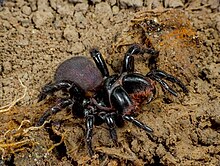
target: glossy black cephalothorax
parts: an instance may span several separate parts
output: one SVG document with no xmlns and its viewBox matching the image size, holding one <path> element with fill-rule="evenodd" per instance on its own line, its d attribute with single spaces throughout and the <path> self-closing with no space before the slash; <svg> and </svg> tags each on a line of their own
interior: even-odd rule
<svg viewBox="0 0 220 166">
<path fill-rule="evenodd" d="M 40 118 L 37 125 L 41 125 L 53 114 L 55 114 L 65 108 L 70 108 L 75 116 L 85 118 L 86 132 L 86 144 L 90 155 L 94 154 L 92 147 L 92 134 L 94 125 L 101 125 L 102 123 L 106 123 L 109 130 L 110 136 L 115 144 L 117 144 L 116 126 L 119 126 L 126 121 L 130 122 L 149 133 L 154 132 L 151 128 L 145 124 L 134 118 L 134 113 L 140 109 L 140 104 L 144 102 L 148 103 L 152 101 L 156 91 L 155 82 L 157 82 L 166 90 L 175 96 L 177 96 L 177 92 L 170 87 L 163 79 L 167 80 L 180 86 L 184 92 L 188 91 L 181 81 L 173 76 L 155 68 L 145 75 L 138 73 L 134 71 L 134 55 L 147 53 L 154 55 L 159 53 L 157 51 L 150 49 L 142 49 L 137 45 L 132 45 L 125 54 L 121 71 L 119 74 L 110 75 L 106 64 L 100 52 L 96 49 L 92 49 L 90 52 L 95 64 L 87 58 L 82 56 L 74 57 L 63 62 L 56 70 L 55 75 L 54 83 L 50 83 L 43 87 L 39 97 L 39 101 L 44 100 L 48 94 L 52 94 L 57 91 L 61 90 L 69 95 L 65 98 L 59 98 L 58 103 L 54 106 L 46 111 Z"/>
</svg>

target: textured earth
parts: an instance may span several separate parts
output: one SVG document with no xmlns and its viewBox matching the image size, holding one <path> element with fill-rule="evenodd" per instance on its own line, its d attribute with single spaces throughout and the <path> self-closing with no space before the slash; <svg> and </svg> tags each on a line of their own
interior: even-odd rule
<svg viewBox="0 0 220 166">
<path fill-rule="evenodd" d="M 100 165 L 104 166 L 131 165 L 195 165 L 220 166 L 220 18 L 220 0 L 197 0 L 193 1 L 177 0 L 71 0 L 0 0 L 0 134 L 0 165 L 25 166 L 60 165 L 64 166 L 75 165 Z M 164 92 L 158 84 L 156 98 L 151 103 L 144 105 L 137 116 L 139 120 L 149 125 L 155 131 L 151 135 L 127 122 L 123 128 L 117 128 L 119 144 L 117 148 L 111 140 L 105 124 L 94 127 L 93 146 L 96 154 L 91 159 L 88 155 L 84 140 L 85 134 L 84 120 L 72 116 L 70 112 L 65 110 L 51 117 L 51 121 L 40 127 L 35 127 L 36 123 L 45 110 L 54 105 L 57 97 L 51 97 L 37 104 L 37 97 L 42 87 L 53 80 L 54 71 L 61 62 L 71 57 L 79 55 L 89 56 L 89 50 L 96 47 L 102 52 L 111 73 L 119 72 L 124 54 L 130 45 L 136 43 L 145 48 L 153 48 L 159 51 L 159 55 L 156 59 L 156 66 L 160 69 L 172 74 L 182 80 L 189 90 L 188 94 L 183 94 L 179 88 L 167 82 L 178 91 L 178 98 Z M 135 71 L 144 74 L 151 70 L 151 57 L 147 54 L 135 57 Z"/>
</svg>

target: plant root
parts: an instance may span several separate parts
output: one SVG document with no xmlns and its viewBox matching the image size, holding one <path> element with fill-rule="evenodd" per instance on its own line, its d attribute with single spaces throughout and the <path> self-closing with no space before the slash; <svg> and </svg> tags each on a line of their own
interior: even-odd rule
<svg viewBox="0 0 220 166">
<path fill-rule="evenodd" d="M 26 96 L 28 88 L 24 85 L 20 79 L 19 77 L 18 81 L 19 79 L 20 84 L 23 88 L 24 90 L 22 91 L 24 91 L 22 96 L 16 99 L 10 103 L 4 106 L 0 107 L 0 113 L 9 112 L 7 111 L 11 110 L 12 107 L 16 105 L 15 104 L 21 100 Z"/>
</svg>

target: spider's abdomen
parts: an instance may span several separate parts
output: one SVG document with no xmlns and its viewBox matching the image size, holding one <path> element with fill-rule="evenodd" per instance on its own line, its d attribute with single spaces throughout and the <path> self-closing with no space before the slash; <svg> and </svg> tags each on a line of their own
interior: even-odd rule
<svg viewBox="0 0 220 166">
<path fill-rule="evenodd" d="M 67 80 L 72 81 L 77 84 L 83 89 L 86 91 L 93 90 L 100 85 L 103 79 L 102 76 L 101 72 L 99 70 L 92 61 L 87 58 L 82 56 L 77 56 L 79 57 L 74 57 L 67 60 L 60 64 L 60 65 L 57 69 L 55 75 L 55 81 Z"/>
</svg>

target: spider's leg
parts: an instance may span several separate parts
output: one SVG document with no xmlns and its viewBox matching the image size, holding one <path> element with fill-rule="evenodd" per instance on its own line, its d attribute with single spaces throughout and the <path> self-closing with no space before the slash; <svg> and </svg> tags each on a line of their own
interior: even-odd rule
<svg viewBox="0 0 220 166">
<path fill-rule="evenodd" d="M 101 53 L 96 49 L 92 49 L 90 52 L 90 54 L 96 64 L 97 68 L 99 69 L 102 74 L 103 77 L 107 77 L 109 76 L 109 72 L 107 66 L 103 57 Z"/>
<path fill-rule="evenodd" d="M 138 46 L 140 45 L 135 44 L 131 46 L 125 54 L 124 58 L 123 63 L 122 71 L 120 72 L 134 72 L 134 59 L 133 55 L 138 54 L 142 54 L 147 53 L 151 55 L 150 59 L 156 59 L 158 57 L 159 53 L 159 52 L 151 48 L 149 48 L 143 49 Z"/>
<path fill-rule="evenodd" d="M 151 69 L 156 69 L 157 67 L 157 59 L 159 55 L 159 51 L 157 51 L 151 48 L 149 48 L 144 51 L 149 54 L 150 54 L 150 56 L 148 61 L 149 63 L 148 64 L 148 68 Z"/>
<path fill-rule="evenodd" d="M 121 72 L 123 73 L 124 72 L 134 72 L 134 59 L 133 55 L 135 54 L 139 54 L 141 51 L 141 50 L 139 46 L 134 44 L 134 45 L 131 46 L 125 54 L 124 57 L 123 64 Z"/>
<path fill-rule="evenodd" d="M 175 83 L 181 87 L 184 93 L 187 93 L 188 91 L 188 90 L 182 82 L 177 78 L 176 78 L 173 76 L 163 71 L 159 70 L 153 70 L 149 72 L 146 76 L 151 78 L 155 80 L 160 83 L 162 87 L 163 87 L 172 94 L 176 96 L 177 96 L 177 94 L 173 89 L 169 87 L 167 83 L 162 80 L 163 78 L 173 83 Z"/>
<path fill-rule="evenodd" d="M 95 119 L 94 115 L 90 114 L 88 110 L 85 110 L 86 126 L 86 142 L 88 149 L 89 155 L 92 156 L 93 156 L 94 153 L 92 149 L 92 140 L 93 128 Z"/>
<path fill-rule="evenodd" d="M 175 91 L 164 81 L 159 77 L 157 76 L 152 77 L 154 78 L 150 77 L 151 78 L 158 82 L 158 84 L 159 82 L 161 86 L 166 90 L 173 95 L 177 97 L 178 96 L 176 91 Z"/>
<path fill-rule="evenodd" d="M 134 118 L 133 116 L 127 115 L 123 115 L 122 117 L 123 119 L 132 123 L 138 127 L 148 132 L 148 133 L 152 133 L 153 131 L 153 129 L 152 129 L 148 126 Z"/>
<path fill-rule="evenodd" d="M 48 117 L 59 112 L 63 109 L 72 104 L 73 104 L 73 101 L 70 99 L 64 99 L 62 100 L 57 104 L 51 108 L 46 111 L 40 118 L 37 124 L 37 126 L 41 126 L 46 120 Z"/>
<path fill-rule="evenodd" d="M 77 85 L 74 83 L 70 81 L 64 80 L 60 81 L 58 81 L 54 83 L 45 85 L 42 89 L 41 92 L 38 97 L 38 102 L 42 101 L 43 100 L 47 97 L 48 94 L 52 94 L 57 91 L 61 90 L 65 90 L 73 92 L 74 95 L 78 95 L 79 96 L 83 94 L 84 93 L 82 89 Z"/>
<path fill-rule="evenodd" d="M 112 113 L 108 113 L 107 115 L 106 113 L 105 120 L 105 121 L 108 126 L 111 138 L 113 141 L 116 146 L 118 142 L 117 139 L 117 135 L 116 130 L 115 126 L 116 128 L 114 117 Z"/>
</svg>

